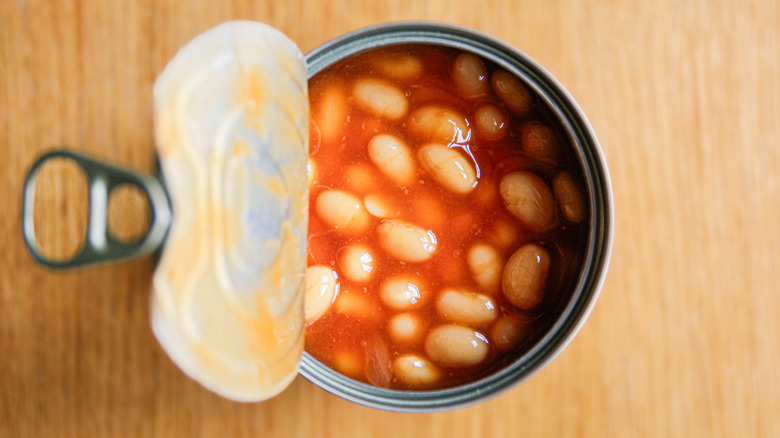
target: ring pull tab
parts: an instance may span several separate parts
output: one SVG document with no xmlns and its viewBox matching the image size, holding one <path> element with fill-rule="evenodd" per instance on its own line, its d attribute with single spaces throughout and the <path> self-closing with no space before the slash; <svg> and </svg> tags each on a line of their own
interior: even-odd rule
<svg viewBox="0 0 780 438">
<path fill-rule="evenodd" d="M 171 206 L 165 189 L 160 179 L 115 166 L 69 150 L 61 149 L 51 151 L 41 156 L 33 165 L 28 173 L 24 183 L 22 222 L 24 240 L 34 259 L 40 264 L 53 269 L 67 269 L 133 258 L 151 253 L 162 246 L 171 223 Z M 42 251 L 36 236 L 34 218 L 34 203 L 37 177 L 43 165 L 49 161 L 63 158 L 71 160 L 83 171 L 87 181 L 89 205 L 86 237 L 77 253 L 69 259 L 56 260 L 46 256 Z M 148 230 L 144 236 L 132 242 L 123 242 L 113 236 L 108 227 L 108 209 L 109 197 L 114 188 L 127 184 L 138 187 L 150 201 L 151 219 Z"/>
</svg>

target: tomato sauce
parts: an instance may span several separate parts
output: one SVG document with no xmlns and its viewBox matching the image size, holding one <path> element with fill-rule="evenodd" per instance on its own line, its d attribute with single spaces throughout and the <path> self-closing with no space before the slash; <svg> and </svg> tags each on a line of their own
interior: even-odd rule
<svg viewBox="0 0 780 438">
<path fill-rule="evenodd" d="M 526 353 L 551 325 L 570 298 L 583 262 L 589 216 L 577 224 L 566 220 L 556 200 L 555 227 L 542 230 L 529 226 L 508 210 L 500 190 L 502 177 L 512 172 L 528 171 L 542 179 L 552 192 L 555 175 L 566 172 L 582 191 L 582 172 L 564 132 L 543 101 L 534 95 L 528 111 L 512 111 L 491 87 L 489 78 L 500 68 L 482 59 L 487 77 L 487 94 L 468 98 L 460 94 L 453 80 L 453 64 L 461 51 L 448 48 L 424 45 L 403 45 L 367 51 L 333 65 L 312 78 L 309 85 L 312 110 L 310 161 L 311 166 L 308 265 L 332 267 L 337 284 L 330 305 L 318 319 L 306 323 L 306 351 L 328 366 L 352 378 L 378 386 L 399 389 L 433 389 L 462 385 L 492 373 Z M 371 216 L 367 231 L 355 234 L 343 232 L 322 219 L 317 210 L 317 198 L 327 190 L 342 190 L 361 200 L 368 194 L 380 195 L 392 208 L 392 219 L 401 220 L 433 232 L 437 247 L 428 260 L 413 263 L 389 255 L 377 234 L 377 227 L 389 218 Z M 543 286 L 541 302 L 529 310 L 514 306 L 501 289 L 487 290 L 476 281 L 467 257 L 475 244 L 488 244 L 498 253 L 503 266 L 516 250 L 532 242 L 547 250 L 551 261 Z M 450 287 L 490 297 L 496 318 L 484 324 L 456 324 L 470 329 L 486 344 L 487 352 L 477 364 L 454 364 L 432 358 L 428 336 L 435 327 L 454 323 L 436 305 L 442 291 Z M 474 166 L 476 186 L 465 195 L 448 189 L 420 165 L 417 150 L 430 143 L 439 143 L 454 149 Z M 392 134 L 410 148 L 416 164 L 414 183 L 402 186 L 389 179 L 369 156 L 366 145 L 378 134 Z M 469 128 L 455 144 L 412 132 L 409 118 L 417 109 L 432 105 L 450 109 L 463 115 Z M 379 78 L 402 92 L 407 106 L 402 117 L 394 119 L 367 110 L 356 100 L 353 84 L 362 78 Z M 530 155 L 523 147 L 523 125 L 532 120 L 552 129 L 561 152 L 554 162 Z M 383 283 L 400 274 L 418 279 L 420 295 L 413 306 L 402 311 L 388 306 L 381 296 Z M 356 244 L 366 248 L 372 257 L 372 268 L 367 281 L 353 281 L 341 274 L 339 253 Z M 504 134 L 492 140 L 475 129 L 475 111 L 487 104 L 497 107 L 504 116 Z M 390 328 L 391 318 L 400 313 L 411 314 L 421 334 L 399 343 Z M 433 378 L 410 379 L 396 359 L 410 354 L 428 361 L 424 365 L 433 369 Z M 382 62 L 412 62 L 411 70 L 421 70 L 417 75 L 388 75 Z M 497 322 L 506 314 L 513 318 L 511 339 L 499 347 Z M 336 106 L 322 109 L 324 95 L 337 88 Z"/>
</svg>

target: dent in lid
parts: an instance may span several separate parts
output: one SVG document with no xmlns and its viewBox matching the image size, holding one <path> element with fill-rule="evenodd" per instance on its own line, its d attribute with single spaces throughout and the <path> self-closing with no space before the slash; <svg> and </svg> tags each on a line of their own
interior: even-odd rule
<svg viewBox="0 0 780 438">
<path fill-rule="evenodd" d="M 152 329 L 168 355 L 183 371 L 209 389 L 225 397 L 240 401 L 260 401 L 280 393 L 295 377 L 303 346 L 303 314 L 302 295 L 308 213 L 308 196 L 306 168 L 308 145 L 308 112 L 307 79 L 305 61 L 297 46 L 280 32 L 268 26 L 252 22 L 228 22 L 208 31 L 181 48 L 158 78 L 154 87 L 156 145 L 175 216 L 153 280 Z"/>
</svg>

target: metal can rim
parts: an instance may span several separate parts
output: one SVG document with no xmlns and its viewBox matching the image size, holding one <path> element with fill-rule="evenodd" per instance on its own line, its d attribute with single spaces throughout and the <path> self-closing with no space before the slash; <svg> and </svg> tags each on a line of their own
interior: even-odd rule
<svg viewBox="0 0 780 438">
<path fill-rule="evenodd" d="M 579 156 L 586 180 L 592 217 L 584 266 L 570 301 L 545 335 L 529 350 L 503 369 L 474 382 L 450 388 L 430 391 L 403 391 L 378 388 L 343 376 L 305 353 L 300 366 L 300 374 L 314 384 L 339 397 L 366 406 L 398 412 L 433 412 L 469 406 L 493 397 L 528 379 L 542 369 L 568 345 L 584 323 L 596 302 L 607 273 L 614 237 L 614 204 L 608 168 L 602 149 L 593 129 L 580 107 L 563 85 L 538 63 L 518 49 L 492 36 L 460 26 L 422 21 L 410 21 L 383 24 L 356 30 L 324 43 L 307 54 L 306 60 L 310 78 L 334 63 L 365 50 L 400 44 L 431 44 L 456 48 L 482 56 L 523 79 L 551 108 L 571 138 Z"/>
</svg>

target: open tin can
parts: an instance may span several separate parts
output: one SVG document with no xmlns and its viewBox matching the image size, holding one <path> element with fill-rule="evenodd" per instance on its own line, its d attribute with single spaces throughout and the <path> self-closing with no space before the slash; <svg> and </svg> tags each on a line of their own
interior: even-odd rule
<svg viewBox="0 0 780 438">
<path fill-rule="evenodd" d="M 565 348 L 583 324 L 596 301 L 607 271 L 613 239 L 614 215 L 611 187 L 606 162 L 594 132 L 582 111 L 562 85 L 537 63 L 515 48 L 487 35 L 457 26 L 420 22 L 403 22 L 376 26 L 352 32 L 322 45 L 305 56 L 309 79 L 336 63 L 367 50 L 398 45 L 421 44 L 441 46 L 475 54 L 516 76 L 547 106 L 567 137 L 583 173 L 589 216 L 585 255 L 570 298 L 549 328 L 529 350 L 496 372 L 468 384 L 440 390 L 406 391 L 380 388 L 354 380 L 335 371 L 305 352 L 300 363 L 300 374 L 318 386 L 338 396 L 362 405 L 394 411 L 411 412 L 428 412 L 457 408 L 477 403 L 507 390 L 538 372 Z M 33 165 L 25 185 L 23 229 L 25 240 L 37 262 L 52 268 L 68 268 L 94 263 L 135 257 L 155 251 L 164 244 L 172 213 L 164 182 L 159 179 L 105 164 L 69 151 L 54 151 L 42 157 Z M 76 160 L 87 176 L 90 189 L 90 215 L 86 241 L 82 251 L 74 259 L 63 262 L 52 261 L 42 255 L 35 240 L 32 212 L 35 176 L 46 159 L 63 156 Z M 127 244 L 114 240 L 106 230 L 106 208 L 108 196 L 112 188 L 123 183 L 130 183 L 140 187 L 149 197 L 153 217 L 148 234 L 135 243 Z"/>
</svg>

